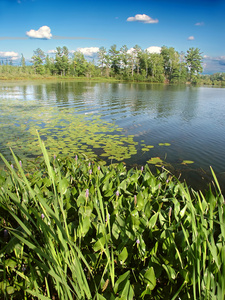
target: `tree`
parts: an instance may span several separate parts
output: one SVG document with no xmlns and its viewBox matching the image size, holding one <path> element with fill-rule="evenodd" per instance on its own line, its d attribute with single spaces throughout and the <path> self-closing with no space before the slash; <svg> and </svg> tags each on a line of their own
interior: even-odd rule
<svg viewBox="0 0 225 300">
<path fill-rule="evenodd" d="M 45 55 L 43 51 L 39 48 L 37 48 L 34 52 L 34 54 L 31 59 L 32 62 L 34 66 L 35 72 L 37 74 L 43 75 L 45 71 L 43 64 L 45 59 Z"/>
<path fill-rule="evenodd" d="M 98 53 L 98 61 L 100 65 L 101 71 L 101 77 L 103 74 L 103 70 L 106 65 L 107 61 L 107 53 L 106 48 L 102 47 L 100 47 Z"/>
<path fill-rule="evenodd" d="M 191 47 L 193 48 L 189 48 L 185 57 L 188 70 L 189 74 L 189 78 L 191 82 L 196 82 L 197 77 L 198 79 L 199 72 L 200 74 L 203 70 L 202 65 L 202 58 L 203 58 L 200 52 L 200 49 Z"/>
<path fill-rule="evenodd" d="M 150 73 L 151 73 L 153 81 L 158 82 L 163 82 L 164 80 L 164 74 L 163 59 L 162 55 L 158 53 L 150 53 L 149 58 Z"/>
<path fill-rule="evenodd" d="M 124 78 L 127 78 L 128 76 L 128 70 L 129 60 L 128 47 L 125 45 L 123 45 L 120 49 L 120 55 L 121 61 L 121 65 L 124 71 L 123 74 Z"/>
<path fill-rule="evenodd" d="M 128 61 L 131 72 L 131 76 L 133 77 L 134 73 L 135 62 L 136 60 L 136 56 L 134 48 L 130 48 L 132 49 L 128 50 Z"/>
<path fill-rule="evenodd" d="M 120 51 L 115 48 L 117 47 L 115 44 L 111 46 L 109 50 L 110 61 L 111 63 L 111 68 L 113 72 L 114 76 L 115 75 L 119 74 L 120 68 Z"/>
<path fill-rule="evenodd" d="M 88 63 L 84 56 L 80 51 L 75 51 L 74 54 L 73 60 L 72 62 L 74 70 L 74 75 L 77 76 L 86 76 L 86 74 L 88 70 Z"/>
<path fill-rule="evenodd" d="M 61 74 L 59 75 L 63 76 L 67 75 L 69 68 L 69 52 L 67 47 L 65 45 L 63 48 L 59 47 L 56 48 L 56 51 L 55 64 L 58 74 Z"/>
<path fill-rule="evenodd" d="M 69 66 L 69 51 L 67 47 L 65 46 L 64 45 L 62 50 L 63 52 L 62 60 L 63 72 L 63 74 L 64 76 L 68 74 Z"/>
<path fill-rule="evenodd" d="M 22 53 L 21 55 L 21 68 L 22 72 L 24 72 L 25 74 L 26 69 L 26 65 L 24 56 L 23 55 Z"/>
<path fill-rule="evenodd" d="M 161 49 L 161 54 L 163 58 L 164 64 L 164 72 L 166 77 L 170 82 L 174 76 L 177 76 L 173 74 L 175 72 L 177 75 L 177 71 L 179 68 L 179 53 L 172 47 L 168 48 L 165 46 L 164 45 Z"/>
<path fill-rule="evenodd" d="M 187 79 L 187 68 L 185 63 L 184 62 L 180 62 L 178 66 L 173 69 L 173 72 L 170 77 L 170 82 L 173 83 L 186 83 Z"/>
<path fill-rule="evenodd" d="M 137 74 L 139 74 L 139 68 L 140 60 L 142 52 L 141 47 L 137 45 L 135 45 L 133 49 L 135 60 L 135 66 Z"/>
<path fill-rule="evenodd" d="M 149 74 L 148 75 L 149 71 L 149 53 L 146 49 L 145 51 L 141 53 L 140 60 L 140 67 L 142 75 L 146 77 L 144 78 L 147 78 Z"/>
<path fill-rule="evenodd" d="M 21 66 L 24 68 L 26 64 L 25 61 L 25 59 L 22 53 L 21 55 Z"/>
<path fill-rule="evenodd" d="M 46 73 L 49 74 L 54 75 L 56 70 L 55 68 L 54 59 L 53 57 L 50 58 L 47 54 L 45 61 L 45 65 Z"/>
<path fill-rule="evenodd" d="M 94 63 L 95 62 L 87 62 L 87 66 L 86 77 L 90 78 L 94 76 L 98 76 L 99 74 L 99 73 Z"/>
</svg>

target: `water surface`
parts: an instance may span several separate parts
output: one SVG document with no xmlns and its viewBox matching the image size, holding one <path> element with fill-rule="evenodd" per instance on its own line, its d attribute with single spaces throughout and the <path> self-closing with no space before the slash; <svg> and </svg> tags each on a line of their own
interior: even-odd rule
<svg viewBox="0 0 225 300">
<path fill-rule="evenodd" d="M 221 88 L 205 87 L 177 86 L 150 84 L 118 83 L 99 83 L 67 81 L 59 82 L 0 82 L 0 126 L 1 130 L 0 145 L 0 152 L 10 159 L 9 146 L 24 160 L 28 157 L 32 157 L 36 153 L 35 146 L 31 141 L 35 134 L 31 129 L 38 129 L 41 134 L 44 129 L 43 138 L 47 135 L 53 140 L 64 141 L 69 149 L 70 145 L 86 144 L 96 154 L 101 155 L 105 150 L 110 151 L 110 147 L 119 147 L 119 142 L 122 138 L 124 144 L 130 144 L 129 153 L 124 160 L 128 167 L 145 165 L 151 157 L 158 157 L 163 160 L 168 168 L 177 176 L 181 175 L 181 179 L 185 179 L 195 189 L 204 189 L 206 185 L 211 179 L 209 166 L 212 166 L 218 177 L 223 190 L 225 190 L 225 89 Z M 102 151 L 100 141 L 95 140 L 95 135 L 100 135 L 101 140 L 118 135 Z M 83 125 L 76 125 L 83 116 L 87 118 L 90 130 L 81 133 Z M 146 144 L 155 146 L 148 151 L 142 151 Z M 185 160 L 193 161 L 193 164 L 181 164 Z M 93 128 L 99 128 L 104 125 L 105 129 L 101 131 Z M 170 146 L 158 145 L 167 142 Z M 112 156 L 108 161 L 114 160 Z M 79 129 L 81 137 L 79 141 Z M 88 134 L 88 142 L 85 140 Z M 126 141 L 124 137 L 130 137 Z M 115 129 L 120 127 L 119 132 Z"/>
</svg>

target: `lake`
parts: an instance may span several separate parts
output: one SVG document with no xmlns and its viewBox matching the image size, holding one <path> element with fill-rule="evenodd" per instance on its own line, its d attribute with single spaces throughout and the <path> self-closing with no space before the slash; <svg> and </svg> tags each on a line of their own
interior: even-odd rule
<svg viewBox="0 0 225 300">
<path fill-rule="evenodd" d="M 148 162 L 153 171 L 164 166 L 176 176 L 186 180 L 194 189 L 205 189 L 207 183 L 211 181 L 210 165 L 218 177 L 222 190 L 225 191 L 225 89 L 221 88 L 165 85 L 158 84 L 118 83 L 104 83 L 69 81 L 32 81 L 28 82 L 0 82 L 0 126 L 1 130 L 0 139 L 0 151 L 8 160 L 12 160 L 9 150 L 10 146 L 24 164 L 40 153 L 37 140 L 36 130 L 38 130 L 51 154 L 61 154 L 73 156 L 80 153 L 87 153 L 92 157 L 97 156 L 108 162 L 124 161 L 128 168 L 135 167 L 139 168 Z"/>
</svg>

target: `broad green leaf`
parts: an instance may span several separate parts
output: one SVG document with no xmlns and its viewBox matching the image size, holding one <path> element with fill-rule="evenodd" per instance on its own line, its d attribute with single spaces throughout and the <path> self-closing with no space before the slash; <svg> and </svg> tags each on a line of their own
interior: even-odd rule
<svg viewBox="0 0 225 300">
<path fill-rule="evenodd" d="M 137 196 L 137 203 L 136 207 L 138 211 L 141 211 L 143 209 L 144 205 L 144 199 L 142 194 L 140 192 Z"/>
<path fill-rule="evenodd" d="M 118 257 L 119 262 L 123 262 L 121 263 L 125 262 L 128 256 L 128 252 L 126 247 L 124 247 L 122 251 L 118 256 Z"/>
<path fill-rule="evenodd" d="M 116 293 L 122 291 L 125 286 L 128 280 L 130 275 L 130 271 L 125 272 L 124 274 L 120 275 L 120 276 L 116 282 L 115 283 L 114 288 L 114 292 Z"/>
<path fill-rule="evenodd" d="M 149 228 L 153 228 L 155 225 L 157 221 L 158 215 L 159 213 L 158 212 L 154 214 L 149 221 Z"/>
<path fill-rule="evenodd" d="M 7 294 L 11 295 L 12 294 L 16 291 L 15 290 L 13 286 L 7 286 L 6 288 Z"/>
<path fill-rule="evenodd" d="M 144 280 L 146 284 L 147 282 L 147 287 L 151 290 L 153 290 L 155 288 L 156 284 L 156 280 L 155 273 L 153 267 L 150 268 L 146 271 L 144 275 Z"/>
<path fill-rule="evenodd" d="M 123 300 L 121 299 L 126 300 L 133 300 L 134 292 L 129 280 L 127 280 L 125 286 L 120 295 L 120 299 Z"/>
<path fill-rule="evenodd" d="M 119 237 L 120 232 L 121 232 L 119 227 L 114 221 L 112 228 L 112 234 L 115 239 L 118 239 Z"/>
<path fill-rule="evenodd" d="M 59 185 L 59 189 L 60 193 L 65 194 L 67 189 L 69 185 L 69 184 L 68 180 L 64 177 L 61 181 L 60 179 Z"/>
<path fill-rule="evenodd" d="M 96 252 L 100 250 L 104 250 L 106 241 L 106 238 L 107 237 L 103 236 L 93 245 L 93 250 Z"/>
<path fill-rule="evenodd" d="M 81 226 L 82 230 L 81 231 L 82 235 L 85 236 L 89 229 L 91 224 L 90 222 L 90 218 L 91 217 L 87 216 L 82 220 Z"/>
<path fill-rule="evenodd" d="M 107 300 L 107 298 L 106 298 L 98 293 L 97 292 L 96 298 L 97 296 L 97 300 Z"/>
<path fill-rule="evenodd" d="M 162 266 L 166 271 L 170 281 L 172 278 L 174 280 L 176 277 L 176 273 L 174 269 L 169 265 L 162 264 Z"/>
<path fill-rule="evenodd" d="M 17 266 L 17 262 L 15 260 L 11 259 L 6 259 L 5 262 L 5 266 L 13 269 Z"/>
</svg>

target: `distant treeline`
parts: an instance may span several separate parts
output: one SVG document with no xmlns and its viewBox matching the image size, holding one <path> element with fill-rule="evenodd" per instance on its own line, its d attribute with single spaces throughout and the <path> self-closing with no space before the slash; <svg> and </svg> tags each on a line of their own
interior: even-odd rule
<svg viewBox="0 0 225 300">
<path fill-rule="evenodd" d="M 12 61 L 8 61 L 0 65 L 0 79 L 21 78 L 29 78 L 55 76 L 96 78 L 94 77 L 111 78 L 127 81 L 139 81 L 165 83 L 184 83 L 218 85 L 225 86 L 225 73 L 218 73 L 211 75 L 202 75 L 202 54 L 198 48 L 189 48 L 186 53 L 179 53 L 172 47 L 163 46 L 160 53 L 151 53 L 146 50 L 142 50 L 137 44 L 129 50 L 125 44 L 118 50 L 116 45 L 112 45 L 108 51 L 102 46 L 97 54 L 97 60 L 91 62 L 85 59 L 85 57 L 81 52 L 77 51 L 71 54 L 66 46 L 62 47 L 57 47 L 55 53 L 54 57 L 47 55 L 39 48 L 35 50 L 31 59 L 32 65 L 26 65 L 25 60 L 22 54 L 20 66 L 13 66 Z"/>
</svg>

